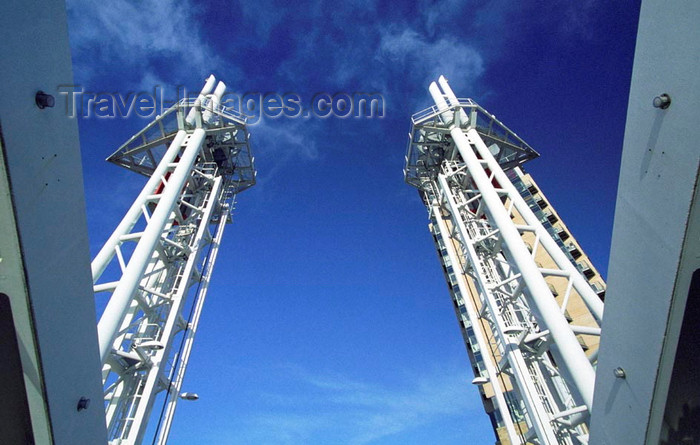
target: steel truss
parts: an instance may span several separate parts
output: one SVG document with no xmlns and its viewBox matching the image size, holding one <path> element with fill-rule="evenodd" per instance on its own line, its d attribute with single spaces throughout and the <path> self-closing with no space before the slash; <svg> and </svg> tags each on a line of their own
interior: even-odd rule
<svg viewBox="0 0 700 445">
<path fill-rule="evenodd" d="M 141 444 L 158 395 L 162 393 L 163 409 L 158 420 L 158 444 L 166 442 L 186 369 L 225 225 L 230 222 L 235 196 L 255 184 L 255 171 L 250 149 L 245 117 L 219 105 L 226 86 L 210 75 L 196 100 L 183 99 L 120 147 L 108 160 L 150 178 L 119 225 L 92 262 L 94 290 L 99 300 L 105 292 L 111 295 L 98 324 L 99 347 L 102 360 L 106 417 L 110 444 Z"/>
<path fill-rule="evenodd" d="M 420 190 L 434 224 L 433 231 L 444 243 L 447 258 L 455 271 L 453 284 L 457 301 L 474 333 L 474 350 L 484 351 L 483 383 L 492 386 L 495 403 L 512 444 L 535 443 L 544 444 L 586 444 L 595 376 L 595 356 L 587 357 L 576 338 L 576 334 L 599 335 L 604 305 L 588 283 L 557 245 L 505 174 L 504 170 L 537 156 L 536 152 L 491 115 L 469 99 L 457 99 L 443 76 L 437 85 L 434 81 L 428 88 L 436 105 L 413 116 L 405 171 L 406 181 Z M 597 326 L 571 326 L 564 316 L 568 303 L 575 293 L 584 302 Z M 566 293 L 559 304 L 545 281 L 546 276 L 564 277 L 567 281 Z M 556 269 L 544 269 L 536 263 L 535 257 L 543 248 L 556 265 Z M 534 245 L 529 247 L 522 238 L 527 234 L 534 235 Z M 524 219 L 525 224 L 514 224 L 515 216 Z"/>
</svg>

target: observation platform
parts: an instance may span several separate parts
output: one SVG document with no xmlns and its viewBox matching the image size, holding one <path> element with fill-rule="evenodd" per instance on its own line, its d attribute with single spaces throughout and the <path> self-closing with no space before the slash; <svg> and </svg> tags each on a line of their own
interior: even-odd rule
<svg viewBox="0 0 700 445">
<path fill-rule="evenodd" d="M 466 131 L 474 127 L 505 171 L 540 156 L 539 154 L 520 137 L 473 100 L 468 98 L 457 99 L 457 103 L 450 103 L 446 97 L 449 109 L 441 111 L 434 105 L 412 115 L 404 172 L 405 182 L 421 190 L 424 184 L 435 178 L 444 159 L 453 160 L 459 156 L 449 131 L 455 124 Z"/>
<path fill-rule="evenodd" d="M 182 99 L 133 136 L 108 157 L 107 161 L 149 177 L 151 176 L 178 132 L 184 130 L 189 132 L 199 127 L 206 130 L 206 139 L 203 145 L 201 154 L 206 162 L 216 163 L 222 173 L 231 175 L 230 184 L 235 184 L 235 194 L 255 185 L 256 176 L 254 162 L 250 147 L 250 135 L 246 129 L 247 117 L 232 109 L 214 105 L 210 99 L 203 99 L 198 106 L 195 99 Z M 191 113 L 195 107 L 199 107 L 201 112 Z M 201 117 L 208 116 L 208 120 Z"/>
</svg>

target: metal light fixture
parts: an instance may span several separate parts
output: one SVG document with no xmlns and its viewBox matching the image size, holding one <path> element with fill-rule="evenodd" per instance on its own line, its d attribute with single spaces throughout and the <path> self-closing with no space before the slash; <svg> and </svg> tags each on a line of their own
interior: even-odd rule
<svg viewBox="0 0 700 445">
<path fill-rule="evenodd" d="M 199 398 L 198 394 L 194 393 L 186 392 L 184 392 L 180 394 L 179 397 L 184 400 L 194 401 L 199 399 Z"/>
<path fill-rule="evenodd" d="M 519 334 L 525 331 L 526 330 L 522 327 L 518 326 L 509 326 L 505 328 L 504 327 L 503 332 L 506 335 L 514 334 L 512 335 Z"/>
<path fill-rule="evenodd" d="M 471 383 L 477 385 L 481 385 L 485 384 L 489 382 L 489 379 L 486 377 L 482 376 L 478 376 L 473 379 Z"/>
<path fill-rule="evenodd" d="M 155 340 L 148 340 L 146 341 L 140 342 L 137 346 L 144 349 L 160 350 L 164 349 L 164 345 L 160 342 Z"/>
</svg>

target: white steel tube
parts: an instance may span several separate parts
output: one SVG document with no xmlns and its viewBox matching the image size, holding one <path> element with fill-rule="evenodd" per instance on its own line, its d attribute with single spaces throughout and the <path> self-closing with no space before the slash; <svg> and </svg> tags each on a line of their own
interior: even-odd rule
<svg viewBox="0 0 700 445">
<path fill-rule="evenodd" d="M 223 182 L 221 176 L 215 178 L 209 197 L 192 244 L 195 250 L 189 257 L 182 273 L 187 285 L 180 286 L 176 294 L 172 296 L 172 304 L 168 311 L 166 319 L 162 329 L 160 341 L 164 346 L 162 350 L 157 351 L 153 358 L 154 364 L 149 370 L 148 375 L 142 387 L 142 399 L 135 410 L 133 422 L 131 428 L 130 437 L 136 437 L 134 443 L 141 443 L 145 430 L 146 422 L 150 415 L 155 399 L 154 395 L 157 391 L 157 384 L 161 377 L 161 371 L 173 345 L 173 339 L 176 333 L 178 319 L 181 315 L 183 305 L 190 289 L 189 285 L 198 261 L 200 261 L 204 245 L 203 240 L 208 229 L 210 220 L 217 206 Z"/>
<path fill-rule="evenodd" d="M 498 378 L 498 372 L 494 364 L 491 359 L 492 355 L 486 352 L 491 350 L 489 344 L 484 337 L 481 328 L 477 326 L 473 331 L 479 347 L 481 351 L 486 370 L 495 395 L 496 403 L 504 422 L 511 444 L 518 445 L 522 443 L 515 430 L 514 425 L 507 403 L 503 394 L 504 391 Z M 438 205 L 432 205 L 432 213 L 435 217 L 449 257 L 454 267 L 459 265 L 458 256 L 452 243 L 448 228 L 440 215 L 441 213 Z M 455 276 L 460 292 L 463 297 L 468 317 L 473 326 L 480 322 L 476 309 L 468 296 L 470 292 L 460 266 L 460 271 Z"/>
<path fill-rule="evenodd" d="M 222 97 L 225 91 L 226 87 L 225 83 L 220 80 L 213 94 L 210 97 L 211 101 L 202 114 L 202 118 L 203 122 L 209 123 L 214 113 L 218 108 Z"/>
<path fill-rule="evenodd" d="M 153 194 L 169 167 L 180 151 L 183 142 L 187 134 L 184 130 L 180 130 L 176 135 L 165 154 L 146 184 L 120 223 L 95 257 L 91 264 L 93 283 L 97 281 L 115 254 L 115 248 L 121 242 L 121 237 L 129 233 L 139 219 L 145 202 L 149 196 Z"/>
<path fill-rule="evenodd" d="M 206 297 L 213 269 L 218 253 L 221 241 L 226 224 L 224 219 L 219 224 L 215 235 L 211 242 L 209 257 L 206 267 L 202 272 L 204 274 L 199 292 L 196 296 L 196 304 L 186 335 L 186 339 L 182 353 L 179 357 L 179 365 L 177 375 L 173 376 L 174 388 L 169 398 L 163 423 L 158 440 L 158 445 L 166 445 L 172 424 L 181 388 L 191 352 L 195 336 L 196 335 L 202 310 Z M 226 215 L 219 216 L 223 219 Z"/>
<path fill-rule="evenodd" d="M 449 86 L 446 78 L 442 74 L 437 81 L 444 92 L 452 106 L 456 106 L 459 102 L 457 98 Z M 460 124 L 465 124 L 469 121 L 467 115 L 462 108 L 459 108 L 458 114 L 460 117 Z"/>
<path fill-rule="evenodd" d="M 559 352 L 561 363 L 572 377 L 574 385 L 590 410 L 592 406 L 595 373 L 559 308 L 535 262 L 502 203 L 499 196 L 471 147 L 470 142 L 461 128 L 451 125 L 450 134 L 467 167 L 477 188 L 482 195 L 482 201 L 486 206 L 485 212 L 500 231 L 503 241 L 503 245 L 517 269 L 521 273 L 532 302 L 544 324 L 550 331 Z M 431 89 L 435 103 L 439 104 L 438 99 Z"/>
<path fill-rule="evenodd" d="M 505 333 L 505 320 L 498 314 L 501 314 L 500 308 L 488 286 L 484 273 L 478 265 L 480 261 L 463 219 L 459 216 L 460 212 L 445 175 L 441 173 L 438 177 L 438 182 L 444 196 L 445 201 L 452 215 L 457 230 L 461 235 L 464 249 L 474 268 L 474 277 L 479 284 L 479 288 L 482 293 L 483 304 L 481 311 L 488 309 L 491 315 L 489 319 L 496 340 L 503 348 L 502 353 L 507 357 L 513 377 L 517 382 L 532 424 L 542 445 L 552 445 L 557 444 L 557 440 L 552 431 L 548 426 L 548 416 L 541 400 L 520 350 L 508 337 Z"/>
<path fill-rule="evenodd" d="M 516 208 L 528 225 L 535 227 L 539 236 L 541 244 L 560 269 L 569 272 L 575 288 L 600 326 L 603 318 L 604 304 L 581 274 L 570 261 L 541 223 L 516 189 L 486 146 L 476 130 L 472 128 L 467 133 L 480 155 L 485 160 L 500 186 L 507 191 Z"/>
<path fill-rule="evenodd" d="M 533 303 L 546 327 L 551 331 L 552 337 L 558 348 L 564 366 L 572 377 L 575 385 L 589 409 L 592 405 L 595 374 L 575 336 L 559 309 L 558 305 L 521 237 L 503 206 L 498 195 L 471 147 L 467 138 L 460 128 L 452 128 L 450 133 L 477 187 L 482 195 L 482 199 L 486 206 L 485 210 L 498 228 L 504 241 L 503 246 L 521 274 Z"/>
<path fill-rule="evenodd" d="M 429 91 L 439 110 L 447 110 L 449 107 L 438 87 L 433 81 L 429 86 Z M 453 112 L 448 110 L 441 114 L 441 119 L 446 123 L 452 123 L 454 116 Z"/>
<path fill-rule="evenodd" d="M 573 279 L 574 287 L 600 326 L 602 323 L 604 304 L 556 243 L 515 188 L 490 151 L 476 131 L 476 123 L 473 123 L 472 128 L 467 132 L 469 140 L 474 144 L 482 159 L 486 161 L 500 186 L 507 191 L 516 208 L 528 225 L 536 228 L 541 243 L 559 268 L 570 273 Z M 444 76 L 440 76 L 439 82 L 446 96 L 452 101 L 458 102 L 456 96 Z"/>
<path fill-rule="evenodd" d="M 133 253 L 119 283 L 113 293 L 98 324 L 98 333 L 100 356 L 103 364 L 110 353 L 114 337 L 125 314 L 156 246 L 169 219 L 180 192 L 186 181 L 198 154 L 205 136 L 205 130 L 198 128 L 193 131 L 180 160 L 167 183 L 156 208 Z"/>
<path fill-rule="evenodd" d="M 575 325 L 570 325 L 571 330 L 576 334 L 590 335 L 595 336 L 601 336 L 601 329 L 596 327 L 581 326 Z M 549 335 L 550 332 L 548 330 L 544 330 L 539 332 L 535 334 L 528 335 L 525 339 L 525 341 L 531 341 Z"/>
<path fill-rule="evenodd" d="M 210 75 L 206 80 L 205 84 L 187 115 L 186 120 L 187 124 L 192 125 L 195 123 L 195 118 L 197 111 L 196 109 L 201 106 L 202 101 L 206 98 L 206 95 L 210 94 L 214 87 L 216 80 L 214 76 Z"/>
<path fill-rule="evenodd" d="M 574 333 L 579 334 L 587 335 L 600 336 L 601 334 L 601 328 L 584 326 L 571 325 L 571 328 Z"/>
</svg>

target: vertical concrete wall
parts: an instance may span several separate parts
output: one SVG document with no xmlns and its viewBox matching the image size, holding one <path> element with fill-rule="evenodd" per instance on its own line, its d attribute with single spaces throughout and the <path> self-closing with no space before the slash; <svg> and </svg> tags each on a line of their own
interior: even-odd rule
<svg viewBox="0 0 700 445">
<path fill-rule="evenodd" d="M 6 278 L 15 283 L 24 281 L 24 286 L 12 292 L 12 307 L 18 311 L 15 321 L 25 349 L 23 360 L 37 442 L 64 445 L 106 443 L 102 390 L 97 344 L 94 299 L 92 288 L 77 121 L 67 118 L 57 93 L 58 85 L 72 83 L 72 71 L 64 1 L 59 0 L 31 0 L 5 4 L 0 19 L 0 73 L 0 122 L 5 173 L 4 202 L 13 206 L 16 225 L 2 227 L 2 236 L 14 232 L 15 248 L 2 254 L 12 257 L 16 266 Z M 56 97 L 56 108 L 39 109 L 35 103 L 35 94 L 39 89 Z M 50 431 L 42 431 L 36 420 L 43 415 L 36 410 L 43 407 L 45 421 L 50 421 Z M 84 397 L 92 401 L 87 409 L 78 411 L 78 401 Z"/>
<path fill-rule="evenodd" d="M 605 312 L 591 426 L 591 444 L 629 445 L 658 444 L 676 347 L 690 282 L 690 271 L 698 267 L 697 222 L 690 217 L 700 162 L 700 30 L 700 2 L 689 0 L 670 2 L 659 0 L 645 0 L 642 5 L 633 72 L 612 241 Z M 664 93 L 670 95 L 672 102 L 666 110 L 652 106 L 655 97 Z M 613 372 L 618 367 L 625 369 L 626 378 L 616 378 Z"/>
</svg>

